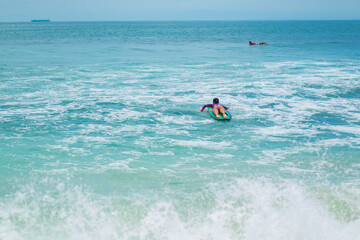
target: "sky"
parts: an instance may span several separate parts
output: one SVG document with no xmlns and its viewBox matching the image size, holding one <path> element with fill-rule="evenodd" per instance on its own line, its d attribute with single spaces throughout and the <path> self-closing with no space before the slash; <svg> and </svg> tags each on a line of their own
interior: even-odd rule
<svg viewBox="0 0 360 240">
<path fill-rule="evenodd" d="M 156 20 L 338 20 L 342 19 L 347 20 L 360 19 L 360 0 L 0 0 L 0 22 L 27 22 L 33 19 L 49 19 L 53 21 L 133 21 Z"/>
</svg>

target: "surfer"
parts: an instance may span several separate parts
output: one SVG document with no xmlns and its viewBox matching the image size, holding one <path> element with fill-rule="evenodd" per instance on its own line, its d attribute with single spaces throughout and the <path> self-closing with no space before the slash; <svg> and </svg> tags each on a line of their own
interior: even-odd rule
<svg viewBox="0 0 360 240">
<path fill-rule="evenodd" d="M 263 45 L 268 44 L 266 42 L 254 43 L 250 41 L 249 40 L 249 45 Z"/>
<path fill-rule="evenodd" d="M 229 109 L 229 108 L 219 103 L 219 99 L 218 98 L 214 98 L 213 100 L 213 104 L 206 104 L 202 107 L 200 111 L 203 112 L 203 110 L 207 107 L 211 107 L 212 109 L 212 111 L 217 118 L 220 118 L 219 111 L 223 116 L 225 119 L 227 116 L 225 109 Z"/>
</svg>

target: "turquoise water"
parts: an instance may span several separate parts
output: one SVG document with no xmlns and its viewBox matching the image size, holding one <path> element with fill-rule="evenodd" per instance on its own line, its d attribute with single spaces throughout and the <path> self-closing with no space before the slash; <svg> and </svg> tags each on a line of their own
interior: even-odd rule
<svg viewBox="0 0 360 240">
<path fill-rule="evenodd" d="M 360 232 L 360 21 L 303 21 L 245 22 L 134 22 L 0 23 L 0 239 L 250 239 L 300 239 L 357 239 Z M 202 105 L 211 102 L 215 96 L 231 110 L 232 120 L 228 122 L 215 121 L 205 112 L 199 112 Z M 264 46 L 249 46 L 248 41 L 270 43 Z"/>
</svg>

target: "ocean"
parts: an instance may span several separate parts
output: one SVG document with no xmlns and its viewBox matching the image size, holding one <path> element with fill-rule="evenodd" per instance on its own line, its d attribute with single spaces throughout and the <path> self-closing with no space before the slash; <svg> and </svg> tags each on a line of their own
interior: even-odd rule
<svg viewBox="0 0 360 240">
<path fill-rule="evenodd" d="M 310 240 L 357 240 L 360 235 L 360 21 L 177 21 L 171 22 L 61 22 L 39 23 L 0 23 L 0 239 L 5 240 L 129 240 Z M 200 112 L 202 106 L 211 102 L 217 96 L 232 114 L 232 120 L 224 122 L 212 119 L 206 111 Z M 248 41 L 269 43 L 267 45 L 249 46 Z"/>
</svg>

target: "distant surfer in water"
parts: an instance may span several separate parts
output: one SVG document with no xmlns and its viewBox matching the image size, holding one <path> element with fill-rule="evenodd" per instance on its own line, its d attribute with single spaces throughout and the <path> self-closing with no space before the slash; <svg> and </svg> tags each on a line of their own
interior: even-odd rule
<svg viewBox="0 0 360 240">
<path fill-rule="evenodd" d="M 227 116 L 225 109 L 229 109 L 229 108 L 219 103 L 219 99 L 218 98 L 214 98 L 213 100 L 213 104 L 206 104 L 202 107 L 200 111 L 203 112 L 203 110 L 207 107 L 211 107 L 212 109 L 212 111 L 217 118 L 220 118 L 219 111 L 223 116 L 225 119 Z"/>
<path fill-rule="evenodd" d="M 249 45 L 263 45 L 268 44 L 266 42 L 254 43 L 250 41 L 249 40 Z"/>
</svg>

